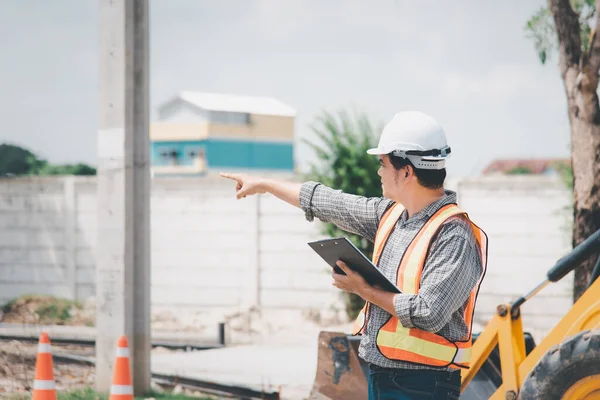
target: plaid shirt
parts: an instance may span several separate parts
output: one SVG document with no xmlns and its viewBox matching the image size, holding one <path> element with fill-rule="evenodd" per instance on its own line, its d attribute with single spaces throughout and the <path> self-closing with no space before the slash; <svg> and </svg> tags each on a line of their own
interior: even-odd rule
<svg viewBox="0 0 600 400">
<path fill-rule="evenodd" d="M 466 303 L 483 270 L 480 251 L 469 222 L 462 215 L 448 219 L 434 238 L 424 266 L 418 294 L 402 294 L 395 296 L 394 305 L 396 315 L 403 326 L 407 328 L 417 327 L 422 330 L 437 333 L 450 340 L 460 340 L 469 332 L 463 316 Z M 300 190 L 300 204 L 309 222 L 316 217 L 322 221 L 334 223 L 343 230 L 357 234 L 373 242 L 382 216 L 394 201 L 383 198 L 368 198 L 344 193 L 316 182 L 305 182 Z M 406 211 L 402 213 L 381 254 L 378 267 L 392 282 L 396 282 L 397 272 L 403 254 L 415 236 L 432 215 L 443 205 L 456 202 L 456 193 L 447 190 L 445 196 L 408 219 Z M 372 304 L 366 330 L 360 342 L 359 356 L 368 362 L 383 367 L 413 369 L 437 369 L 432 367 L 391 360 L 381 354 L 376 345 L 376 336 L 379 329 L 386 323 L 390 316 L 388 312 Z"/>
</svg>

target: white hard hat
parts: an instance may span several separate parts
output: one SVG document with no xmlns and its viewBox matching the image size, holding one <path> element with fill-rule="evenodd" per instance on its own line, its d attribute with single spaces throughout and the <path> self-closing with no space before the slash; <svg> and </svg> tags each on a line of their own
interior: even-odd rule
<svg viewBox="0 0 600 400">
<path fill-rule="evenodd" d="M 390 154 L 409 159 L 416 169 L 445 169 L 445 161 L 449 156 L 451 150 L 447 143 L 445 132 L 441 126 L 431 117 L 421 112 L 413 111 L 396 113 L 393 118 L 384 128 L 381 134 L 377 148 L 369 149 L 366 153 L 375 155 Z"/>
</svg>

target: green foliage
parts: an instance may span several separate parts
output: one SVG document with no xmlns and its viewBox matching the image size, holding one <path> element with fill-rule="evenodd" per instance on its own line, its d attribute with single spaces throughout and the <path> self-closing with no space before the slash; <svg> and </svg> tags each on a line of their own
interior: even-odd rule
<svg viewBox="0 0 600 400">
<path fill-rule="evenodd" d="M 24 313 L 29 314 L 33 311 L 36 316 L 37 323 L 52 325 L 57 324 L 61 325 L 72 320 L 72 311 L 83 309 L 83 305 L 78 301 L 44 295 L 27 294 L 9 301 L 1 308 L 3 314 L 12 318 L 19 316 L 23 316 Z"/>
<path fill-rule="evenodd" d="M 105 393 L 99 393 L 90 387 L 66 391 L 58 390 L 57 395 L 58 400 L 106 400 L 110 397 Z M 158 400 L 209 400 L 209 397 L 190 396 L 183 394 L 174 394 L 166 392 L 156 392 L 152 391 L 144 396 L 135 396 L 134 399 L 139 400 L 153 399 Z M 31 395 L 27 394 L 6 395 L 6 400 L 26 400 L 31 399 Z"/>
<path fill-rule="evenodd" d="M 345 192 L 367 197 L 381 197 L 381 182 L 377 174 L 379 163 L 378 158 L 366 153 L 369 148 L 376 147 L 379 127 L 375 129 L 365 114 L 355 114 L 352 118 L 347 112 L 341 111 L 336 116 L 326 112 L 317 117 L 316 121 L 311 127 L 322 143 L 318 144 L 304 140 L 313 150 L 319 158 L 319 163 L 311 166 L 311 172 L 307 178 L 311 180 L 318 181 L 328 186 Z M 329 223 L 325 225 L 325 233 L 332 237 L 345 236 L 361 250 L 367 257 L 372 257 L 373 249 L 373 243 L 356 235 L 341 230 L 333 224 Z M 355 295 L 349 295 L 344 292 L 346 299 L 346 312 L 351 319 L 356 317 L 364 303 L 362 299 Z"/>
<path fill-rule="evenodd" d="M 67 391 L 58 391 L 57 394 L 58 400 L 107 400 L 109 396 L 103 393 L 97 393 L 93 388 L 87 387 L 89 388 Z M 155 399 L 174 400 L 208 400 L 208 397 L 187 396 L 183 394 L 173 394 L 165 392 L 151 392 L 144 396 L 135 396 L 135 400 Z M 24 397 L 15 396 L 8 398 L 12 400 L 23 398 Z"/>
<path fill-rule="evenodd" d="M 0 176 L 12 175 L 16 176 L 31 175 L 38 175 L 42 176 L 55 175 L 96 175 L 96 169 L 86 164 L 81 163 L 75 164 L 54 165 L 49 163 L 45 160 L 37 158 L 36 155 L 28 150 L 18 146 L 7 144 L 0 144 Z"/>
<path fill-rule="evenodd" d="M 571 0 L 571 3 L 575 12 L 579 15 L 580 29 L 580 34 L 582 46 L 582 51 L 588 51 L 590 47 L 590 42 L 592 29 L 592 25 L 595 21 L 596 4 L 595 0 Z"/>
<path fill-rule="evenodd" d="M 550 11 L 547 7 L 541 7 L 531 18 L 527 23 L 525 28 L 527 36 L 533 40 L 535 48 L 542 64 L 549 58 L 556 47 L 557 43 L 557 39 L 555 30 Z"/>
<path fill-rule="evenodd" d="M 31 168 L 28 175 L 50 176 L 51 175 L 96 175 L 96 169 L 86 164 L 81 163 L 75 164 L 71 164 L 53 165 L 44 160 L 30 159 Z"/>
<path fill-rule="evenodd" d="M 57 394 L 58 400 L 106 400 L 108 397 L 108 395 L 102 394 L 98 394 L 91 388 L 84 388 L 86 389 L 74 390 L 66 392 L 60 391 Z"/>
<path fill-rule="evenodd" d="M 68 300 L 61 299 L 57 299 L 55 302 L 44 304 L 38 306 L 35 311 L 39 315 L 41 323 L 45 323 L 51 321 L 57 321 L 65 322 L 71 319 L 71 311 L 73 307 L 82 308 L 76 305 L 72 302 Z"/>
<path fill-rule="evenodd" d="M 27 150 L 18 146 L 7 144 L 0 144 L 0 175 L 12 174 L 17 175 L 23 175 L 28 173 L 31 168 L 30 161 L 31 157 L 35 158 L 34 154 Z"/>
<path fill-rule="evenodd" d="M 574 189 L 574 178 L 572 166 L 557 162 L 553 166 L 560 175 L 561 179 L 567 188 L 572 192 Z"/>
<path fill-rule="evenodd" d="M 530 174 L 533 172 L 529 168 L 521 166 L 518 166 L 506 171 L 506 174 L 511 175 L 525 175 Z"/>
<path fill-rule="evenodd" d="M 535 48 L 543 65 L 551 56 L 557 47 L 558 43 L 553 18 L 551 12 L 547 6 L 543 6 L 526 22 L 525 29 L 527 37 L 533 40 Z M 571 5 L 573 9 L 579 16 L 580 27 L 581 51 L 588 51 L 590 43 L 591 31 L 591 25 L 594 21 L 594 17 L 596 10 L 595 0 L 571 0 Z"/>
<path fill-rule="evenodd" d="M 570 246 L 573 231 L 574 217 L 575 201 L 573 195 L 568 204 L 561 208 L 559 212 L 563 219 L 561 229 L 568 238 L 569 238 L 567 242 Z M 571 165 L 566 165 L 562 163 L 557 163 L 553 166 L 559 174 L 563 183 L 570 193 L 574 193 L 574 177 L 572 167 Z"/>
</svg>

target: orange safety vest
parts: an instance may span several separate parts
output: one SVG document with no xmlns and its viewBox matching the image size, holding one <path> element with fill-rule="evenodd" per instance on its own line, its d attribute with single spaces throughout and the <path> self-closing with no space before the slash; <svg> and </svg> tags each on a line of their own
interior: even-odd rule
<svg viewBox="0 0 600 400">
<path fill-rule="evenodd" d="M 472 340 L 471 336 L 472 320 L 477 294 L 486 269 L 487 261 L 487 235 L 468 218 L 467 214 L 455 204 L 449 204 L 440 208 L 423 226 L 407 248 L 397 271 L 397 286 L 403 294 L 418 294 L 422 272 L 432 239 L 446 220 L 452 216 L 463 215 L 470 222 L 477 242 L 481 250 L 483 271 L 479 280 L 472 291 L 464 311 L 463 317 L 469 330 L 466 336 L 458 341 L 451 341 L 438 334 L 415 328 L 404 328 L 395 314 L 378 330 L 376 341 L 378 349 L 388 359 L 438 367 L 446 367 L 453 365 L 463 368 L 468 368 L 472 349 Z M 377 265 L 386 242 L 404 209 L 401 205 L 396 204 L 385 212 L 379 225 L 374 244 L 373 263 Z M 370 305 L 367 301 L 354 323 L 353 334 L 363 334 L 369 315 Z"/>
</svg>

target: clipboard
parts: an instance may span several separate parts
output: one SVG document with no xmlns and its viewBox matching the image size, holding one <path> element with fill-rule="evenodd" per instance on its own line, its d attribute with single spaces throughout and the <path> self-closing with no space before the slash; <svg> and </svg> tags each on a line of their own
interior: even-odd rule
<svg viewBox="0 0 600 400">
<path fill-rule="evenodd" d="M 375 286 L 392 293 L 402 293 L 393 282 L 392 282 L 351 242 L 345 237 L 332 238 L 307 243 L 312 249 L 338 273 L 345 274 L 335 263 L 340 260 L 347 264 L 351 269 L 359 273 L 370 285 Z"/>
</svg>

